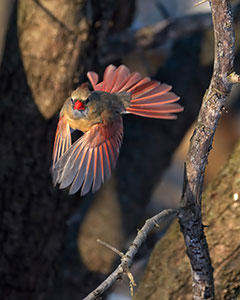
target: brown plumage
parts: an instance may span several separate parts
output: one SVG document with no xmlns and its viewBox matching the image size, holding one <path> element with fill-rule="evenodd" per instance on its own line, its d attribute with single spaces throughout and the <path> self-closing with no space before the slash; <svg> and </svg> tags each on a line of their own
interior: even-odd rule
<svg viewBox="0 0 240 300">
<path fill-rule="evenodd" d="M 98 75 L 94 72 L 88 72 L 87 75 L 93 87 L 93 91 L 89 90 L 86 84 L 83 84 L 72 93 L 71 97 L 66 100 L 61 110 L 54 143 L 52 172 L 54 185 L 60 184 L 60 188 L 70 187 L 69 193 L 72 194 L 76 192 L 81 188 L 81 195 L 85 194 L 92 188 L 93 192 L 97 191 L 103 182 L 109 178 L 118 158 L 120 148 L 123 136 L 123 127 L 121 114 L 126 113 L 131 113 L 146 117 L 166 119 L 176 119 L 175 113 L 180 112 L 184 109 L 178 104 L 174 103 L 180 99 L 174 93 L 170 92 L 171 86 L 165 84 L 161 84 L 157 81 L 152 81 L 147 77 L 142 77 L 138 72 L 130 73 L 129 69 L 122 65 L 117 68 L 110 64 L 106 69 L 104 73 L 103 81 L 98 84 Z M 73 144 L 71 142 L 71 133 L 70 129 L 82 131 L 85 134 Z"/>
</svg>

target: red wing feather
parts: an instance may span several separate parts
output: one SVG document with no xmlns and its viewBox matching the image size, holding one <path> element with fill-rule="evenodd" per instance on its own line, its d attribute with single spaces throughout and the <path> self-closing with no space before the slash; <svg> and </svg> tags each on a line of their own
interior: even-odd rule
<svg viewBox="0 0 240 300">
<path fill-rule="evenodd" d="M 54 144 L 53 151 L 52 160 L 53 158 L 53 164 L 55 164 L 63 155 L 68 149 L 71 145 L 71 134 L 70 127 L 65 117 L 63 116 L 62 115 L 59 119 L 56 131 Z"/>
<path fill-rule="evenodd" d="M 57 162 L 53 167 L 52 173 L 53 171 L 54 184 L 60 183 L 60 188 L 65 188 L 70 186 L 69 194 L 72 194 L 76 192 L 81 188 L 81 195 L 85 195 L 92 187 L 92 191 L 94 192 L 99 189 L 102 183 L 110 177 L 112 170 L 115 166 L 122 140 L 123 134 L 123 128 L 121 115 L 114 123 L 102 124 L 96 124 L 72 145 L 68 150 Z"/>
</svg>

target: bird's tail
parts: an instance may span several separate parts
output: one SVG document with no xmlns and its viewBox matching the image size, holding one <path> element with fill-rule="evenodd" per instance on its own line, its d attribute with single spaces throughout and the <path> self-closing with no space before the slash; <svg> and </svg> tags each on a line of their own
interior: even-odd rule
<svg viewBox="0 0 240 300">
<path fill-rule="evenodd" d="M 118 93 L 125 92 L 130 93 L 131 97 L 129 104 L 126 108 L 126 112 L 146 117 L 166 119 L 176 119 L 175 113 L 183 111 L 183 107 L 176 103 L 180 98 L 170 91 L 172 87 L 169 85 L 152 80 L 148 77 L 143 77 L 139 72 L 130 73 L 129 69 L 126 66 L 122 65 L 117 68 L 110 64 L 106 69 L 104 73 L 103 81 L 98 84 L 98 74 L 89 71 L 87 75 L 92 85 L 94 90 L 103 91 L 111 93 Z"/>
</svg>

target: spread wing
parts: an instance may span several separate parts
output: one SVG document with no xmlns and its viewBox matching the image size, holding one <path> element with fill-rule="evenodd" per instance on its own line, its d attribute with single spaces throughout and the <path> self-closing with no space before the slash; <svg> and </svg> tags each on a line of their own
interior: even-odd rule
<svg viewBox="0 0 240 300">
<path fill-rule="evenodd" d="M 54 145 L 52 158 L 53 160 L 53 165 L 62 157 L 64 153 L 68 150 L 72 143 L 71 140 L 71 134 L 70 127 L 65 117 L 63 116 L 62 115 L 59 119 L 56 131 Z"/>
<path fill-rule="evenodd" d="M 93 192 L 97 191 L 100 187 L 102 183 L 110 177 L 112 169 L 115 167 L 119 152 L 123 136 L 123 128 L 121 115 L 119 115 L 118 119 L 110 123 L 96 124 L 70 147 L 56 163 L 53 167 L 52 171 L 54 184 L 60 184 L 60 188 L 70 187 L 69 195 L 75 193 L 81 188 L 81 195 L 85 195 L 92 188 Z"/>
</svg>

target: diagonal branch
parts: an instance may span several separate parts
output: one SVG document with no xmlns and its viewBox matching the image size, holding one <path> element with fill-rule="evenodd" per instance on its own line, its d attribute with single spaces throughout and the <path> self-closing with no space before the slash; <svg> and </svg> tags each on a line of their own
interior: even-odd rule
<svg viewBox="0 0 240 300">
<path fill-rule="evenodd" d="M 229 0 L 212 0 L 210 3 L 212 11 L 212 15 L 214 31 L 215 49 L 214 70 L 210 85 L 204 96 L 202 105 L 194 132 L 191 141 L 187 156 L 185 167 L 185 175 L 181 206 L 178 216 L 182 232 L 184 237 L 188 255 L 191 263 L 193 286 L 193 299 L 214 299 L 214 292 L 213 271 L 207 243 L 202 223 L 201 202 L 204 174 L 207 163 L 208 155 L 211 148 L 214 135 L 221 113 L 232 87 L 228 76 L 233 72 L 234 52 L 234 43 L 235 41 L 231 8 Z"/>
<path fill-rule="evenodd" d="M 129 30 L 122 33 L 118 33 L 110 36 L 108 40 L 107 40 L 103 49 L 102 57 L 101 59 L 103 63 L 108 63 L 120 58 L 125 54 L 138 49 L 148 50 L 152 50 L 157 48 L 161 46 L 165 43 L 170 40 L 175 40 L 190 34 L 208 29 L 212 27 L 212 16 L 210 12 L 208 13 L 204 13 L 187 15 L 173 19 L 174 18 L 169 18 L 152 25 L 146 26 L 135 31 L 131 31 Z M 239 22 L 240 8 L 240 4 L 234 5 L 233 11 L 236 22 Z"/>
<path fill-rule="evenodd" d="M 141 230 L 139 230 L 136 237 L 124 255 L 118 267 L 108 276 L 106 280 L 101 283 L 97 288 L 86 297 L 82 300 L 91 300 L 95 299 L 101 295 L 118 279 L 122 277 L 122 275 L 126 273 L 131 265 L 134 257 L 137 252 L 151 230 L 157 225 L 162 222 L 170 219 L 176 216 L 178 210 L 174 209 L 167 209 L 147 220 Z"/>
</svg>

